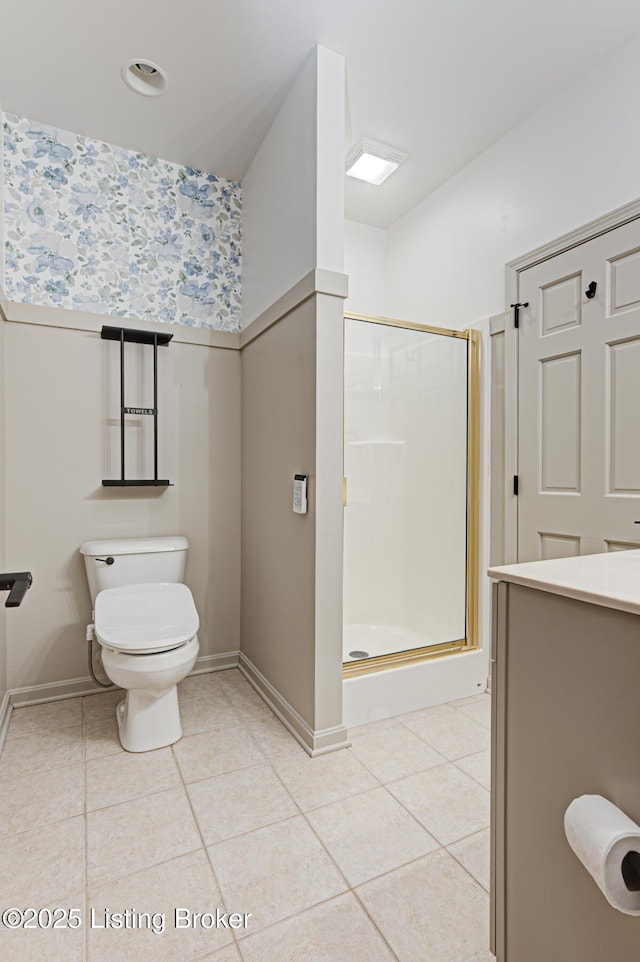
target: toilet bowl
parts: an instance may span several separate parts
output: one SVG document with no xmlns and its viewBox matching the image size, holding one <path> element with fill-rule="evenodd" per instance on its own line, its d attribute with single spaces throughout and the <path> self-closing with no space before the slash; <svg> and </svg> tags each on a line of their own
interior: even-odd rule
<svg viewBox="0 0 640 962">
<path fill-rule="evenodd" d="M 103 669 L 111 680 L 126 691 L 125 699 L 118 705 L 116 712 L 121 744 L 128 752 L 144 752 L 168 746 L 182 737 L 178 700 L 177 685 L 193 669 L 199 650 L 198 637 L 199 619 L 191 593 L 185 584 L 177 583 L 150 583 L 129 585 L 106 589 L 98 593 L 95 602 L 95 635 L 101 647 Z"/>
</svg>

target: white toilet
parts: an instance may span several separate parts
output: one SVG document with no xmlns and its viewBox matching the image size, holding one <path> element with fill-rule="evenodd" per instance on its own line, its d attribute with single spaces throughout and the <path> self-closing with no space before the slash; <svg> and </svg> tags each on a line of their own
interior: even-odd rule
<svg viewBox="0 0 640 962">
<path fill-rule="evenodd" d="M 118 704 L 116 711 L 121 744 L 128 752 L 142 752 L 160 748 L 176 742 L 182 736 L 177 689 L 177 684 L 193 669 L 199 650 L 198 634 L 199 620 L 191 592 L 183 582 L 188 542 L 184 537 L 90 541 L 81 545 L 93 605 L 95 635 L 101 646 L 103 668 L 112 682 L 126 690 L 126 698 Z"/>
</svg>

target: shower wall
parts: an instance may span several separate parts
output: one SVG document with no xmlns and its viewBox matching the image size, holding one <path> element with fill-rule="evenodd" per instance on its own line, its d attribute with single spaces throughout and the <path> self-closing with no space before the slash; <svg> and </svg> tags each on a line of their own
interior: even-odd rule
<svg viewBox="0 0 640 962">
<path fill-rule="evenodd" d="M 345 512 L 345 625 L 398 625 L 410 630 L 411 643 L 399 647 L 414 647 L 461 639 L 465 634 L 466 516 L 466 433 L 467 383 L 466 340 L 347 319 L 345 338 L 345 474 L 348 480 L 348 503 Z"/>
</svg>

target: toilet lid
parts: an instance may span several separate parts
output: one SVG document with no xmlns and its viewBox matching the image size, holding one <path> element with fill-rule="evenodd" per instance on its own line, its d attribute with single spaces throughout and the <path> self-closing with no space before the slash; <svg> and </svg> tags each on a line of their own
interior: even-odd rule
<svg viewBox="0 0 640 962">
<path fill-rule="evenodd" d="M 154 583 L 118 587 L 103 590 L 97 595 L 95 605 L 95 629 L 97 638 L 100 643 L 117 651 L 142 654 L 160 652 L 175 648 L 191 640 L 198 633 L 199 619 L 191 593 L 185 584 L 171 583 Z"/>
</svg>

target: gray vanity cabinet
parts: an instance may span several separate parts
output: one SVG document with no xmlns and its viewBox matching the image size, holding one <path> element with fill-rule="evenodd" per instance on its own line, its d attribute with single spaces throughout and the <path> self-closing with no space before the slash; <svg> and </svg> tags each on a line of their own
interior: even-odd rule
<svg viewBox="0 0 640 962">
<path fill-rule="evenodd" d="M 640 823 L 640 614 L 500 580 L 493 585 L 492 721 L 492 949 L 499 962 L 633 962 L 640 959 L 640 917 L 625 916 L 611 907 L 570 848 L 564 834 L 563 819 L 568 803 L 581 794 L 601 794 Z"/>
</svg>

